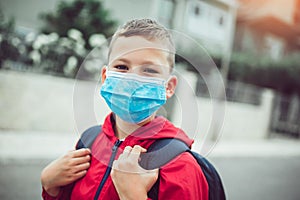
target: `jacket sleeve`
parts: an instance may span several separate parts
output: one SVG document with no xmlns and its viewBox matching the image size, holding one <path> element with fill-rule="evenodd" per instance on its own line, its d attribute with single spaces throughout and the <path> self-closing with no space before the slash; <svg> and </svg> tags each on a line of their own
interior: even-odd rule
<svg viewBox="0 0 300 200">
<path fill-rule="evenodd" d="M 59 193 L 56 197 L 54 197 L 48 194 L 44 188 L 42 188 L 42 196 L 43 200 L 69 200 L 71 195 L 74 184 L 73 183 L 68 185 L 67 185 L 61 188 L 60 192 Z"/>
<path fill-rule="evenodd" d="M 190 153 L 186 152 L 181 154 L 175 158 L 169 163 L 161 168 L 160 171 L 159 195 L 159 199 L 169 199 L 192 200 L 208 200 L 208 184 L 204 175 L 199 165 Z"/>
</svg>

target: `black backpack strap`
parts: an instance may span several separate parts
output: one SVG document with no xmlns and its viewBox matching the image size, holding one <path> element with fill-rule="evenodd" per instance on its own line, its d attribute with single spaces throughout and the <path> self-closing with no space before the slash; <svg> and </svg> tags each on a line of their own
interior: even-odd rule
<svg viewBox="0 0 300 200">
<path fill-rule="evenodd" d="M 91 148 L 93 143 L 96 138 L 102 131 L 102 127 L 101 125 L 97 125 L 89 128 L 83 132 L 81 136 L 76 145 L 76 149 L 87 148 Z"/>
<path fill-rule="evenodd" d="M 148 169 L 152 169 L 159 168 L 169 162 L 173 159 L 180 154 L 184 152 L 189 152 L 195 158 L 201 169 L 207 181 L 209 188 L 209 200 L 225 200 L 226 198 L 224 190 L 221 179 L 217 171 L 211 163 L 205 158 L 199 154 L 191 150 L 183 141 L 176 139 L 162 139 L 156 141 L 148 148 L 147 153 L 141 155 L 141 159 L 140 164 L 142 168 Z M 154 200 L 158 200 L 159 182 L 159 178 L 158 180 L 151 189 L 148 193 L 148 197 L 152 198 Z"/>
<path fill-rule="evenodd" d="M 147 149 L 147 153 L 141 155 L 141 159 L 139 163 L 142 168 L 149 170 L 159 168 L 164 165 L 171 161 L 173 159 L 180 154 L 188 150 L 189 148 L 185 143 L 177 139 L 167 138 L 169 139 L 161 139 L 156 141 Z"/>
<path fill-rule="evenodd" d="M 185 143 L 177 139 L 167 138 L 169 139 L 161 139 L 156 141 L 147 149 L 147 153 L 141 155 L 141 159 L 139 163 L 141 167 L 142 167 L 149 170 L 159 168 L 163 166 L 169 162 L 180 154 L 188 150 L 189 148 Z M 160 178 L 158 178 L 158 179 L 148 193 L 148 197 L 152 199 L 152 200 L 156 200 L 158 199 L 158 195 Z"/>
</svg>

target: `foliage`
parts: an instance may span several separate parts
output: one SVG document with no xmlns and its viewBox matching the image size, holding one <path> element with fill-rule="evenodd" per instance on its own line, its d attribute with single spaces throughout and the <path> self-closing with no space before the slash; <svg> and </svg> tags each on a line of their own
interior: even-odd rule
<svg viewBox="0 0 300 200">
<path fill-rule="evenodd" d="M 76 0 L 72 1 L 61 1 L 54 12 L 42 13 L 41 17 L 45 24 L 41 31 L 43 31 L 33 41 L 30 56 L 35 66 L 39 66 L 42 70 L 51 73 L 51 72 L 69 77 L 75 77 L 81 65 L 85 58 L 92 49 L 105 43 L 107 37 L 111 35 L 115 25 L 116 21 L 110 18 L 109 11 L 104 8 L 101 1 L 95 0 Z M 84 65 L 82 72 L 86 78 L 93 77 L 93 69 L 87 69 Z"/>
<path fill-rule="evenodd" d="M 20 43 L 20 39 L 15 36 L 14 31 L 14 19 L 6 20 L 1 10 L 0 11 L 0 68 L 1 68 L 4 61 L 6 60 L 10 60 L 17 59 L 20 55 L 18 48 L 18 44 Z"/>
<path fill-rule="evenodd" d="M 0 11 L 0 68 L 3 67 L 11 69 L 26 70 L 47 73 L 74 78 L 83 62 L 92 49 L 97 56 L 96 60 L 100 60 L 99 55 L 105 55 L 105 47 L 106 37 L 111 34 L 116 22 L 110 18 L 109 11 L 103 8 L 101 1 L 93 0 L 76 0 L 72 1 L 63 1 L 57 6 L 56 11 L 42 14 L 42 18 L 45 23 L 44 28 L 40 31 L 43 33 L 37 33 L 31 32 L 26 35 L 18 35 L 15 30 L 13 20 L 6 20 Z M 84 64 L 81 70 L 81 78 L 89 79 L 95 76 L 94 72 L 99 69 L 99 61 L 95 64 L 90 60 L 89 64 Z"/>
<path fill-rule="evenodd" d="M 76 29 L 82 33 L 82 37 L 85 42 L 85 48 L 90 49 L 91 47 L 88 42 L 91 35 L 98 33 L 102 33 L 105 37 L 109 37 L 113 32 L 116 24 L 115 20 L 111 19 L 109 11 L 104 8 L 101 1 L 97 0 L 75 0 L 71 2 L 67 1 L 63 1 L 59 3 L 57 7 L 55 12 L 44 13 L 40 15 L 42 19 L 45 23 L 45 25 L 42 29 L 42 32 L 48 34 L 53 32 L 57 33 L 61 37 L 67 37 L 69 29 Z"/>
<path fill-rule="evenodd" d="M 74 77 L 76 73 L 76 69 L 78 65 L 82 62 L 84 57 L 86 54 L 86 50 L 81 43 L 76 40 L 69 37 L 60 37 L 55 32 L 50 34 L 41 34 L 37 36 L 34 40 L 32 44 L 32 50 L 29 55 L 33 62 L 33 65 L 37 66 L 45 72 L 52 72 L 56 74 L 59 74 L 67 76 Z M 80 38 L 77 39 L 80 41 Z"/>
<path fill-rule="evenodd" d="M 298 94 L 300 95 L 300 52 L 293 53 L 286 56 L 279 60 L 273 60 L 268 57 L 258 57 L 248 53 L 244 53 L 234 52 L 231 58 L 229 70 L 227 77 L 229 81 L 235 81 L 253 85 L 260 87 L 274 89 L 274 90 L 287 95 Z M 211 68 L 212 60 L 219 69 L 221 65 L 221 57 L 217 56 L 213 56 L 211 60 L 197 52 L 189 52 L 184 58 L 176 55 L 176 62 L 181 64 L 186 65 L 188 70 L 198 73 L 198 72 L 194 66 L 200 66 L 201 71 L 202 75 L 207 73 L 209 75 Z M 194 61 L 194 63 L 189 63 L 190 61 Z M 203 78 L 200 75 L 199 79 Z"/>
<path fill-rule="evenodd" d="M 272 60 L 268 57 L 258 58 L 248 54 L 235 53 L 232 57 L 229 70 L 228 79 L 238 81 L 255 85 L 262 87 L 267 87 L 286 94 L 291 94 L 296 93 L 300 94 L 300 53 L 294 53 L 284 57 L 278 61 Z"/>
</svg>

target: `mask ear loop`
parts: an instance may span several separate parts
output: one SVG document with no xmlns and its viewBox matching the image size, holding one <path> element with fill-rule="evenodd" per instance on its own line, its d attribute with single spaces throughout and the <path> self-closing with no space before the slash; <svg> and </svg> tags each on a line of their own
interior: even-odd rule
<svg viewBox="0 0 300 200">
<path fill-rule="evenodd" d="M 105 74 L 106 73 L 107 74 L 108 69 L 107 65 L 104 64 L 101 70 L 101 75 L 99 81 L 101 85 L 104 84 L 103 78 L 104 78 L 102 73 L 105 68 L 106 70 Z M 106 76 L 107 78 L 107 75 Z"/>
<path fill-rule="evenodd" d="M 106 70 L 106 76 L 107 76 L 110 70 L 109 71 L 109 66 L 108 65 L 104 65 L 104 66 Z"/>
<path fill-rule="evenodd" d="M 172 78 L 173 77 L 175 76 L 174 71 L 175 66 L 171 67 L 170 75 L 169 76 L 165 83 L 165 86 L 167 89 L 168 83 Z"/>
<path fill-rule="evenodd" d="M 169 82 L 173 77 L 173 75 L 170 75 L 168 79 L 167 79 L 165 83 L 166 93 L 171 92 L 172 92 L 172 90 L 167 88 L 169 87 L 168 86 Z"/>
<path fill-rule="evenodd" d="M 169 86 L 168 85 L 168 82 L 175 76 L 172 72 L 172 75 L 171 73 L 166 81 L 165 79 L 165 87 Z"/>
</svg>

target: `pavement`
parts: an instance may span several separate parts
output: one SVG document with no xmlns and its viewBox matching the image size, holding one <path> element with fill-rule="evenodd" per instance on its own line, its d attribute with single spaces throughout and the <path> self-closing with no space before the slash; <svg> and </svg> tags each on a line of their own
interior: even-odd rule
<svg viewBox="0 0 300 200">
<path fill-rule="evenodd" d="M 15 160 L 38 160 L 53 159 L 62 155 L 69 150 L 73 149 L 79 136 L 75 134 L 70 134 L 54 132 L 42 132 L 25 131 L 21 132 L 9 130 L 10 131 L 2 130 L 0 132 L 0 161 Z M 213 145 L 215 146 L 204 154 L 210 157 L 254 157 L 287 156 L 300 156 L 300 140 L 283 138 L 272 138 L 274 139 L 248 140 L 221 140 L 217 143 Z M 203 152 L 204 147 L 196 141 L 193 147 L 195 151 Z"/>
<path fill-rule="evenodd" d="M 300 140 L 295 140 L 284 138 L 274 138 L 266 140 L 222 140 L 214 146 L 209 155 L 210 160 L 217 169 L 222 178 L 226 193 L 229 200 L 250 200 L 254 199 L 263 200 L 298 200 L 300 195 L 299 184 L 300 186 L 300 176 L 299 172 L 300 162 Z M 41 199 L 41 195 L 40 174 L 43 168 L 52 160 L 62 155 L 67 151 L 73 149 L 78 137 L 78 135 L 54 132 L 29 132 L 6 131 L 0 130 L 0 200 L 37 200 Z M 197 151 L 202 149 L 201 144 L 196 142 L 193 148 Z"/>
</svg>

